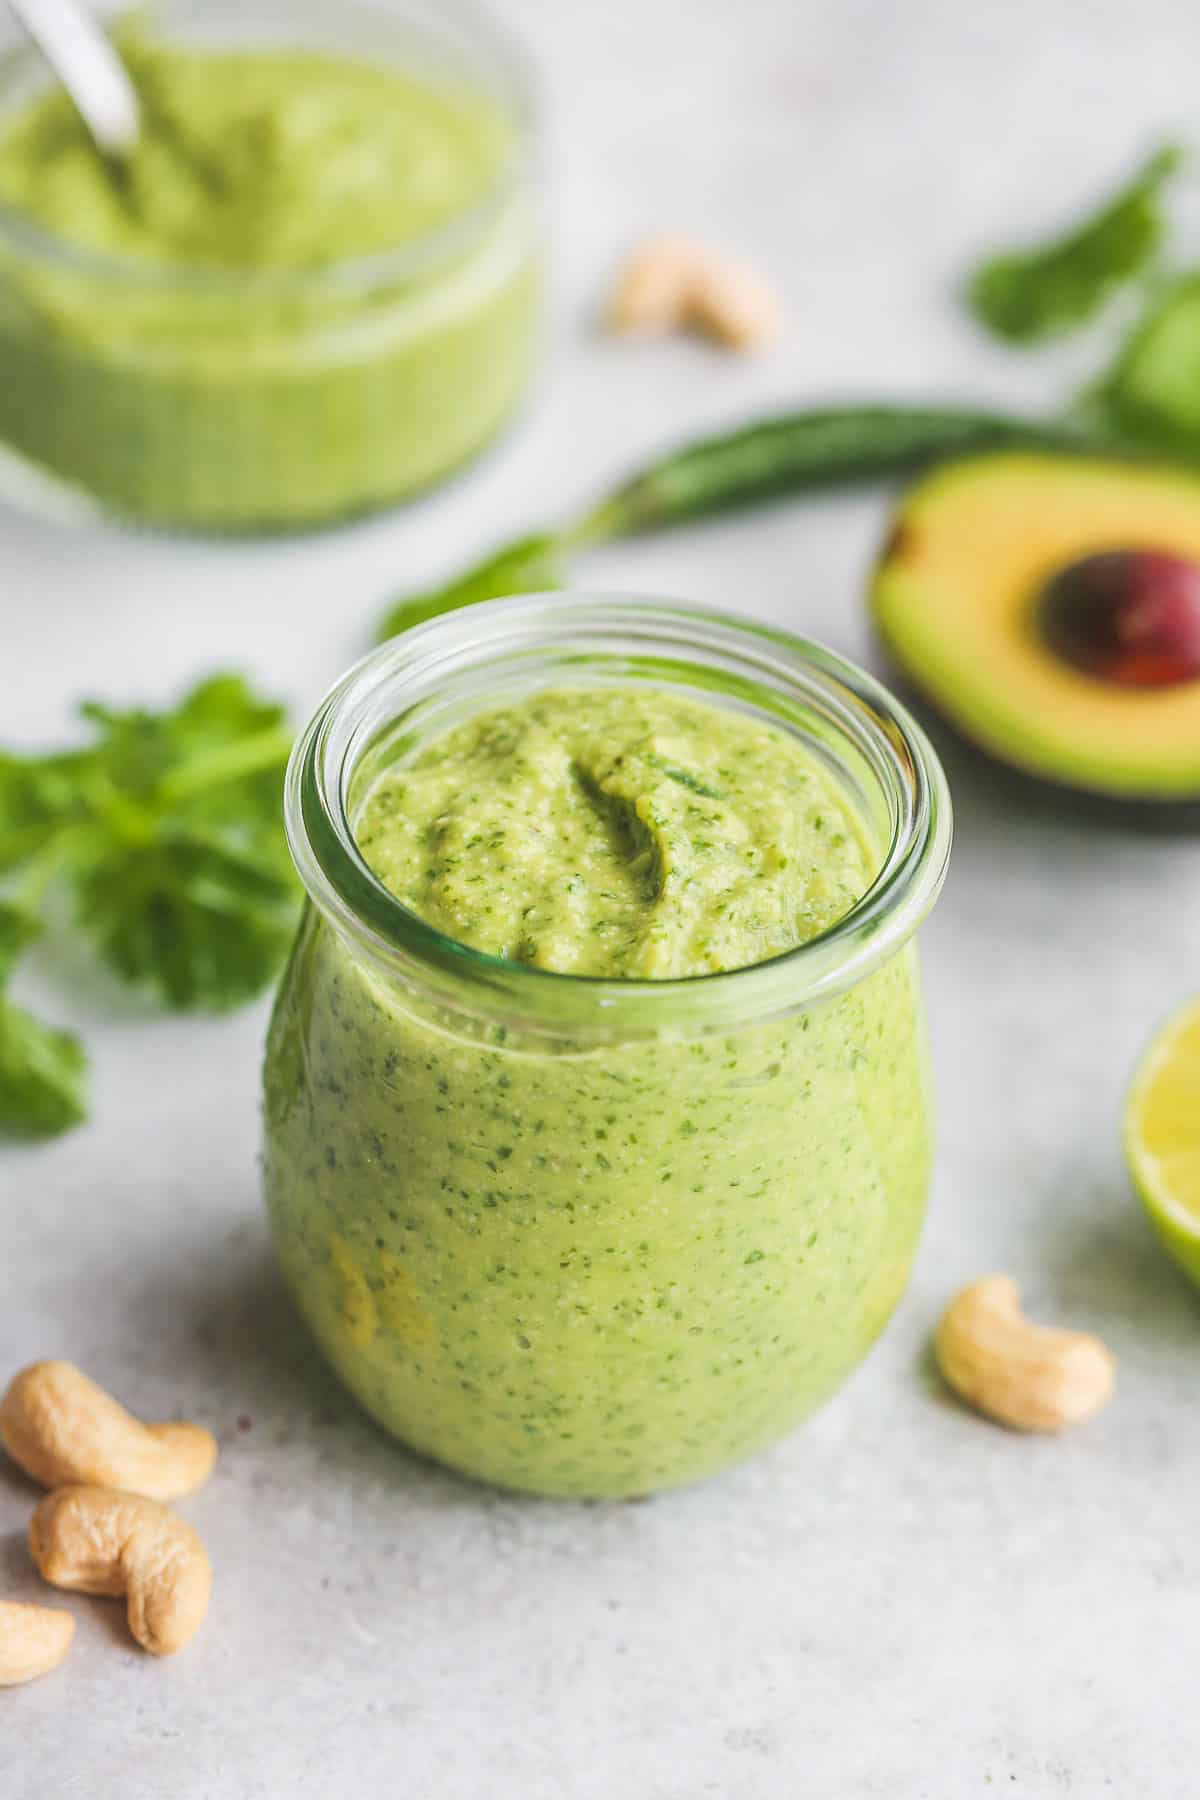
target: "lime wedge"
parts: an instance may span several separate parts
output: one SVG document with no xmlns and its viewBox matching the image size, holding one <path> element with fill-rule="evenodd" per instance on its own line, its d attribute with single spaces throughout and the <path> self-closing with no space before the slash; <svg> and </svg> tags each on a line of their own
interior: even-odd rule
<svg viewBox="0 0 1200 1800">
<path fill-rule="evenodd" d="M 1127 1097 L 1124 1119 L 1124 1144 L 1132 1179 L 1163 1244 L 1193 1282 L 1200 1286 L 1200 1000 L 1198 996 L 1173 1015 L 1154 1036 L 1137 1069 Z"/>
</svg>

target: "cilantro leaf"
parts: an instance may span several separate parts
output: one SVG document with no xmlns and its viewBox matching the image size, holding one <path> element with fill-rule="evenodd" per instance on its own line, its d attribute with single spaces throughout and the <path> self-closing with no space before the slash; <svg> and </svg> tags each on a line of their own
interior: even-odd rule
<svg viewBox="0 0 1200 1800">
<path fill-rule="evenodd" d="M 1151 156 L 1131 182 L 1065 235 L 1036 247 L 995 256 L 976 269 L 968 282 L 967 301 L 980 321 L 997 336 L 1018 344 L 1063 334 L 1091 319 L 1115 287 L 1148 268 L 1159 250 L 1163 228 L 1161 200 L 1164 187 L 1183 159 L 1180 149 L 1168 145 Z"/>
<path fill-rule="evenodd" d="M 222 673 L 196 685 L 173 712 L 155 713 L 142 709 L 115 711 L 94 700 L 83 703 L 80 714 L 99 729 L 100 741 L 96 752 L 112 785 L 130 795 L 153 798 L 160 782 L 173 776 L 176 786 L 211 787 L 216 779 L 224 779 L 220 763 L 210 767 L 210 759 L 237 746 L 239 758 L 246 741 L 274 733 L 286 722 L 284 708 L 257 699 L 240 676 Z M 285 760 L 291 736 L 280 739 Z"/>
<path fill-rule="evenodd" d="M 508 545 L 441 588 L 416 594 L 394 602 L 382 621 L 377 635 L 382 642 L 428 620 L 489 599 L 557 589 L 563 586 L 565 538 L 549 534 L 533 534 Z"/>
<path fill-rule="evenodd" d="M 80 709 L 94 740 L 83 749 L 37 757 L 0 753 L 0 1130 L 37 1136 L 64 1128 L 83 1117 L 86 1058 L 77 1040 L 11 1005 L 1 992 L 20 953 L 39 929 L 42 908 L 53 907 L 91 941 L 102 960 L 123 980 L 148 989 L 169 1007 L 226 1009 L 250 999 L 271 982 L 287 953 L 299 912 L 299 893 L 283 830 L 283 774 L 293 738 L 283 708 L 259 697 L 237 675 L 221 674 L 199 684 L 172 711 L 116 710 L 93 700 Z"/>
<path fill-rule="evenodd" d="M 0 997 L 0 1132 L 14 1136 L 40 1137 L 58 1134 L 81 1122 L 86 1115 L 86 1055 L 76 1036 L 49 1026 Z"/>
<path fill-rule="evenodd" d="M 102 733 L 98 749 L 109 788 L 98 807 L 109 829 L 83 846 L 70 876 L 75 915 L 110 966 L 124 980 L 149 987 L 170 1007 L 227 1009 L 251 998 L 270 982 L 286 953 L 297 918 L 298 894 L 282 826 L 282 777 L 292 738 L 282 707 L 257 699 L 238 676 L 220 675 L 202 683 L 172 713 L 114 712 L 92 701 L 82 710 Z"/>
<path fill-rule="evenodd" d="M 272 865 L 277 861 L 273 844 L 256 860 L 253 843 L 235 847 L 242 825 L 231 819 L 225 831 L 194 829 L 166 820 L 152 844 L 114 845 L 79 874 L 75 888 L 76 909 L 106 962 L 126 981 L 152 988 L 170 1008 L 226 1010 L 250 1000 L 270 982 L 287 952 L 296 925 L 297 895 L 293 879 Z"/>
<path fill-rule="evenodd" d="M 40 924 L 35 915 L 20 907 L 0 900 L 0 986 L 6 984 L 18 959 L 25 949 L 40 933 Z"/>
<path fill-rule="evenodd" d="M 0 995 L 0 1132 L 30 1136 L 53 1135 L 77 1123 L 84 1117 L 86 1060 L 77 1038 L 47 1026 Z M 0 986 L 6 983 L 19 956 L 41 930 L 37 918 L 20 908 L 0 901 Z"/>
<path fill-rule="evenodd" d="M 98 762 L 93 752 L 84 751 L 39 757 L 23 757 L 0 751 L 0 874 L 43 851 L 58 834 L 87 816 L 87 791 Z"/>
</svg>

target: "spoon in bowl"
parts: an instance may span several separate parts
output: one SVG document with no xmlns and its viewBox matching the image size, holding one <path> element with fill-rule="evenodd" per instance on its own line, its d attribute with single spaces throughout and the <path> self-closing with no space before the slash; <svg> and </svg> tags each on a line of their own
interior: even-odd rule
<svg viewBox="0 0 1200 1800">
<path fill-rule="evenodd" d="M 42 53 L 70 97 L 102 157 L 121 167 L 135 147 L 140 133 L 140 106 L 135 88 L 123 61 L 95 18 L 79 0 L 7 0 L 11 10 Z"/>
</svg>

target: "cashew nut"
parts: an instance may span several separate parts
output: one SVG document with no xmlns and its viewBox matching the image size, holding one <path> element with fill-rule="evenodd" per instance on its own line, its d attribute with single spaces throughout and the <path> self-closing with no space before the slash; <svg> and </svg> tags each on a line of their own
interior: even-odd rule
<svg viewBox="0 0 1200 1800">
<path fill-rule="evenodd" d="M 0 1687 L 18 1685 L 38 1678 L 52 1671 L 64 1660 L 75 1632 L 75 1620 L 71 1614 L 63 1610 L 12 1602 L 0 1602 Z"/>
<path fill-rule="evenodd" d="M 778 331 L 778 306 L 773 294 L 753 271 L 739 264 L 707 260 L 695 273 L 691 293 L 690 318 L 695 327 L 710 338 L 734 350 L 751 350 L 771 340 Z"/>
<path fill-rule="evenodd" d="M 701 255 L 696 246 L 683 239 L 663 238 L 649 243 L 633 255 L 624 267 L 610 301 L 608 321 L 616 331 L 666 332 L 683 325 L 687 318 L 692 280 Z"/>
<path fill-rule="evenodd" d="M 647 244 L 627 262 L 610 301 L 608 320 L 614 330 L 662 333 L 691 328 L 733 349 L 751 349 L 775 336 L 779 311 L 774 297 L 759 277 L 747 268 L 718 258 L 702 247 L 678 238 L 663 238 Z"/>
<path fill-rule="evenodd" d="M 47 1495 L 36 1508 L 28 1530 L 31 1555 L 44 1579 L 66 1590 L 109 1596 L 127 1595 L 128 1624 L 135 1639 L 151 1654 L 167 1656 L 186 1646 L 206 1616 L 211 1588 L 211 1568 L 205 1548 L 194 1530 L 165 1506 L 146 1497 L 95 1486 L 71 1486 Z"/>
<path fill-rule="evenodd" d="M 64 1361 L 45 1361 L 30 1365 L 15 1377 L 0 1403 L 0 1438 L 11 1457 L 34 1479 L 51 1488 L 70 1483 L 92 1483 L 164 1500 L 178 1499 L 200 1487 L 210 1474 L 218 1451 L 214 1437 L 202 1427 L 184 1422 L 143 1425 L 73 1365 Z"/>
<path fill-rule="evenodd" d="M 937 1329 L 935 1347 L 940 1370 L 950 1387 L 975 1409 L 1014 1429 L 1032 1432 L 1055 1432 L 1095 1415 L 1112 1396 L 1116 1361 L 1100 1340 L 1088 1333 L 1036 1326 L 1023 1317 L 1017 1285 L 1005 1276 L 988 1276 L 961 1290 L 946 1310 Z"/>
</svg>

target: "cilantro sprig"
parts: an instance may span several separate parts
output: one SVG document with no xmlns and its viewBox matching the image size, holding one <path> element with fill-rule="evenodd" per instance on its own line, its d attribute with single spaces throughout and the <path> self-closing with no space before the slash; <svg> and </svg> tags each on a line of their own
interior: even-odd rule
<svg viewBox="0 0 1200 1800">
<path fill-rule="evenodd" d="M 282 707 L 258 698 L 237 675 L 220 674 L 197 685 L 173 711 L 116 711 L 91 701 L 80 710 L 94 737 L 85 748 L 38 757 L 0 752 L 0 997 L 19 958 L 50 916 L 82 934 L 109 971 L 171 1008 L 226 1010 L 251 999 L 270 982 L 285 955 L 297 918 L 298 895 L 282 825 L 282 780 L 293 736 Z M 0 998 L 0 1132 L 39 1136 L 64 1130 L 85 1116 L 86 1057 L 80 1043 Z"/>
<path fill-rule="evenodd" d="M 52 1028 L 9 1001 L 3 994 L 13 967 L 26 946 L 40 933 L 39 920 L 15 906 L 0 902 L 0 1131 L 7 1135 L 34 1137 L 56 1134 L 80 1122 L 85 1114 L 86 1053 L 74 1035 Z"/>
<path fill-rule="evenodd" d="M 1008 252 L 988 259 L 972 273 L 967 290 L 967 301 L 978 318 L 993 334 L 1016 343 L 1027 343 L 1066 333 L 1089 320 L 1118 287 L 1150 267 L 1158 253 L 1164 234 L 1163 191 L 1183 160 L 1182 150 L 1169 144 L 1151 156 L 1128 183 L 1060 237 L 1032 248 Z"/>
</svg>

